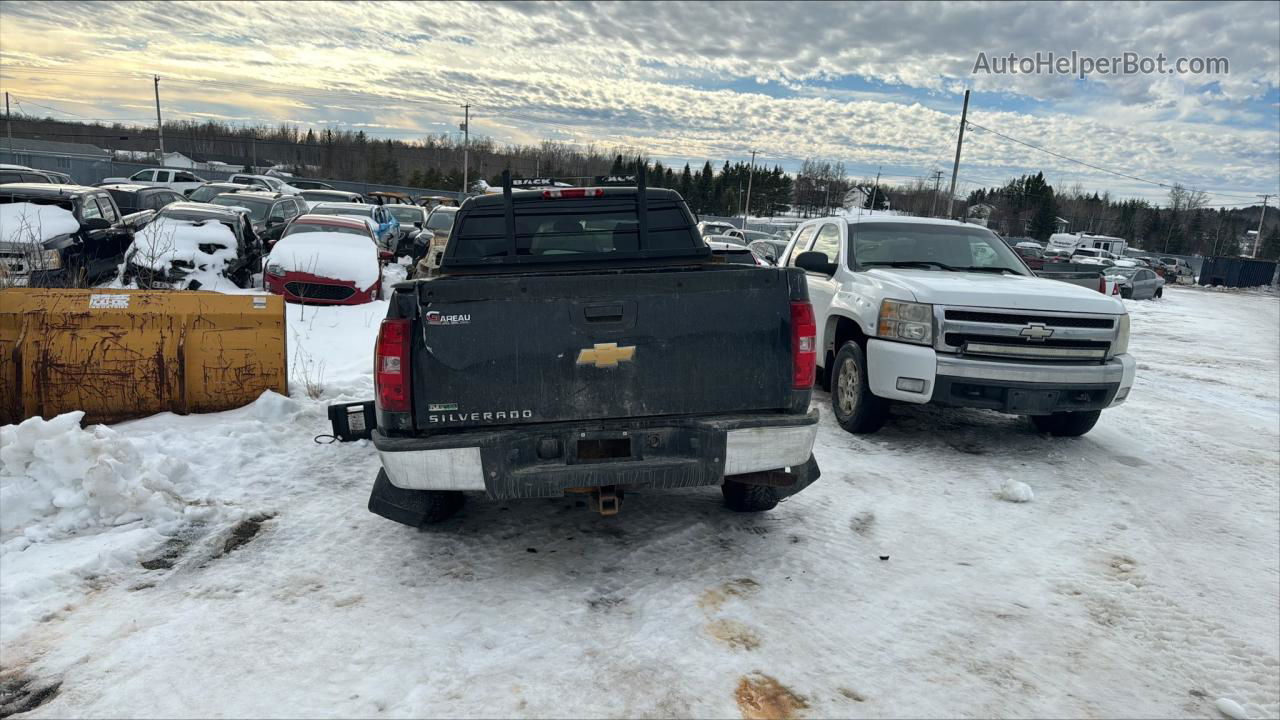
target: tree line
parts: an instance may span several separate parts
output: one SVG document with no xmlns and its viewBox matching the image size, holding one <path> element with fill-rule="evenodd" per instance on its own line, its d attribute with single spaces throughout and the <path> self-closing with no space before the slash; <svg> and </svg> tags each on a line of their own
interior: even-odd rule
<svg viewBox="0 0 1280 720">
<path fill-rule="evenodd" d="M 676 189 L 697 214 L 730 216 L 742 213 L 750 181 L 750 214 L 760 216 L 794 213 L 803 217 L 828 215 L 854 203 L 869 208 L 889 208 L 910 214 L 964 217 L 969 209 L 981 204 L 992 206 L 986 225 L 1006 236 L 1028 236 L 1042 241 L 1058 229 L 1121 236 L 1140 248 L 1174 254 L 1235 254 L 1247 230 L 1256 230 L 1262 206 L 1230 209 L 1207 207 L 1207 194 L 1175 185 L 1165 205 L 1086 192 L 1079 184 L 1056 190 L 1040 172 L 1011 179 L 1002 186 L 973 190 L 963 202 L 946 203 L 937 183 L 920 178 L 906 184 L 850 179 L 843 163 L 805 157 L 798 171 L 789 175 L 780 167 L 726 162 L 717 169 L 708 159 L 700 168 L 668 166 L 632 148 L 573 145 L 549 140 L 533 145 L 499 144 L 484 136 L 465 142 L 457 133 L 431 134 L 408 140 L 371 138 L 364 130 L 302 129 L 292 125 L 233 126 L 219 121 L 166 121 L 163 127 L 166 150 L 247 167 L 278 166 L 305 177 L 318 177 L 451 191 L 462 191 L 464 154 L 472 181 L 483 178 L 496 185 L 504 168 L 517 177 L 552 177 L 587 185 L 595 176 L 629 174 L 645 162 L 649 186 Z M 156 129 L 116 123 L 80 122 L 16 115 L 12 119 L 14 136 L 87 144 L 114 151 L 153 152 L 157 147 Z M 1280 211 L 1269 211 L 1259 257 L 1280 258 Z"/>
<path fill-rule="evenodd" d="M 987 226 L 1008 236 L 1028 236 L 1041 241 L 1058 231 L 1091 233 L 1124 238 L 1133 246 L 1147 251 L 1184 255 L 1234 255 L 1251 252 L 1254 238 L 1248 231 L 1256 231 L 1262 218 L 1262 206 L 1235 208 L 1210 208 L 1208 193 L 1176 184 L 1168 190 L 1168 201 L 1161 206 L 1143 199 L 1116 199 L 1108 193 L 1087 192 L 1079 183 L 1057 190 L 1045 180 L 1042 172 L 1012 179 L 1002 187 L 973 190 L 966 199 L 969 209 L 981 203 L 992 206 Z M 1270 212 L 1263 229 L 1258 258 L 1280 259 L 1280 213 Z"/>
</svg>

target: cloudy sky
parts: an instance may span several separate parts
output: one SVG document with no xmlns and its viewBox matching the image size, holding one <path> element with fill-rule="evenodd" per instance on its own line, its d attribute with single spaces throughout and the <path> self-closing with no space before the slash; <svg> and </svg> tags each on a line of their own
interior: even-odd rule
<svg viewBox="0 0 1280 720">
<path fill-rule="evenodd" d="M 166 117 L 359 129 L 405 140 L 430 132 L 457 132 L 464 102 L 472 105 L 472 131 L 505 142 L 557 141 L 629 146 L 666 162 L 744 160 L 754 148 L 767 163 L 794 168 L 804 156 L 843 161 L 855 178 L 883 174 L 898 183 L 950 168 L 963 90 L 973 89 L 969 120 L 984 128 L 966 131 L 960 190 L 999 183 L 1013 174 L 1043 169 L 1053 184 L 1163 200 L 1166 188 L 1076 164 L 996 135 L 992 131 L 1116 172 L 1158 183 L 1178 182 L 1213 193 L 1211 204 L 1249 204 L 1254 193 L 1276 193 L 1280 187 L 1280 3 L 1034 4 L 731 3 L 469 4 L 431 3 L 76 3 L 0 1 L 0 87 L 14 94 L 16 110 L 62 117 L 154 122 L 151 74 L 159 74 Z M 1130 52 L 1149 57 L 1227 58 L 1229 73 L 1141 75 L 974 74 L 976 58 L 1070 52 L 1106 58 Z"/>
</svg>

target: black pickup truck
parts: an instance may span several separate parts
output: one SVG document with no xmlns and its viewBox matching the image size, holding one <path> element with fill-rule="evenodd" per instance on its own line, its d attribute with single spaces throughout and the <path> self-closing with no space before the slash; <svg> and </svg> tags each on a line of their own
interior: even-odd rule
<svg viewBox="0 0 1280 720">
<path fill-rule="evenodd" d="M 616 514 L 624 491 L 721 486 L 727 507 L 740 511 L 766 511 L 819 476 L 812 450 L 819 415 L 809 409 L 815 362 L 815 324 L 801 270 L 729 264 L 713 257 L 683 200 L 674 191 L 642 187 L 568 188 L 512 192 L 468 199 L 460 208 L 447 243 L 439 276 L 396 284 L 375 348 L 376 428 L 372 436 L 383 465 L 373 487 L 368 509 L 389 519 L 415 526 L 447 519 L 460 507 L 464 491 L 483 492 L 490 499 L 551 497 L 583 492 L 602 515 Z"/>
</svg>

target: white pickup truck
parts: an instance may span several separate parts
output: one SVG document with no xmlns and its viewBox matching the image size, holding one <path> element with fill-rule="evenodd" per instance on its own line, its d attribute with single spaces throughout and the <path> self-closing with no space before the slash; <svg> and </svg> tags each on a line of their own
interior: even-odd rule
<svg viewBox="0 0 1280 720">
<path fill-rule="evenodd" d="M 1061 436 L 1079 436 L 1093 428 L 1102 410 L 1125 401 L 1134 381 L 1136 363 L 1128 353 L 1129 318 L 1120 299 L 1074 285 L 1035 277 L 1018 256 L 991 231 L 975 225 L 946 220 L 870 214 L 856 218 L 835 217 L 811 220 L 798 226 L 779 264 L 804 268 L 817 321 L 819 380 L 831 393 L 834 415 L 845 430 L 855 433 L 875 432 L 886 422 L 891 401 L 979 408 L 1029 416 L 1039 431 Z"/>
</svg>

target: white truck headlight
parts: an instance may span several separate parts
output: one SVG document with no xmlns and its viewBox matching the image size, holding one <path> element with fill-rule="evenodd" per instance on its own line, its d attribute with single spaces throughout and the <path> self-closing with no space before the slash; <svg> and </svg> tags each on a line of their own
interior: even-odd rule
<svg viewBox="0 0 1280 720">
<path fill-rule="evenodd" d="M 47 249 L 42 252 L 41 257 L 41 264 L 40 269 L 53 270 L 62 268 L 62 258 L 60 252 L 55 249 Z"/>
<path fill-rule="evenodd" d="M 929 345 L 933 343 L 932 330 L 933 311 L 932 305 L 926 304 L 885 299 L 881 305 L 877 327 L 877 334 L 879 338 Z"/>
<path fill-rule="evenodd" d="M 1127 353 L 1130 335 L 1130 319 L 1128 313 L 1120 316 L 1118 323 L 1118 327 L 1116 339 L 1112 346 L 1112 356 Z"/>
<path fill-rule="evenodd" d="M 269 263 L 266 267 L 266 274 L 278 277 L 284 276 L 286 271 L 282 265 L 273 263 Z"/>
</svg>

